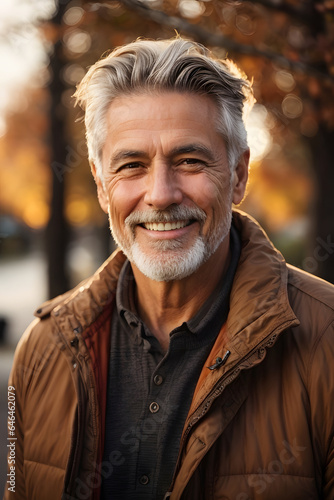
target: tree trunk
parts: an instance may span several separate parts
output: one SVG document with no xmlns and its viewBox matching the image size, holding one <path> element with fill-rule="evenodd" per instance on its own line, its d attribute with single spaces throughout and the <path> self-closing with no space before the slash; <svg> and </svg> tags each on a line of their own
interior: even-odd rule
<svg viewBox="0 0 334 500">
<path fill-rule="evenodd" d="M 330 130 L 324 124 L 320 124 L 318 133 L 315 138 L 311 141 L 311 146 L 313 153 L 313 162 L 318 184 L 318 197 L 315 208 L 315 219 L 314 238 L 312 254 L 308 259 L 309 264 L 315 268 L 309 271 L 334 284 L 334 198 L 333 194 L 334 178 L 333 157 L 334 159 L 334 130 Z"/>
<path fill-rule="evenodd" d="M 66 222 L 64 211 L 64 202 L 66 162 L 66 146 L 65 119 L 66 113 L 61 101 L 62 94 L 65 90 L 65 86 L 61 78 L 61 72 L 64 65 L 64 60 L 62 43 L 59 39 L 54 46 L 54 51 L 50 59 L 49 67 L 51 75 L 51 81 L 49 86 L 50 94 L 50 155 L 52 175 L 52 188 L 51 211 L 50 219 L 46 231 L 46 247 L 48 267 L 48 289 L 49 297 L 53 297 L 66 291 L 69 286 L 69 282 L 66 270 L 66 252 L 69 236 L 69 229 Z M 60 2 L 58 10 L 52 21 L 56 27 L 60 27 L 62 17 L 66 8 L 66 3 Z"/>
</svg>

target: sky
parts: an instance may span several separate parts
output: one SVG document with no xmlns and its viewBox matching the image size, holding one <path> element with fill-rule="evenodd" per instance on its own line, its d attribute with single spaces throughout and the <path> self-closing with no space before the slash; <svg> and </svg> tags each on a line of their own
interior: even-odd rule
<svg viewBox="0 0 334 500">
<path fill-rule="evenodd" d="M 6 132 L 6 114 L 24 109 L 25 101 L 23 89 L 28 85 L 39 86 L 43 75 L 40 71 L 47 61 L 46 47 L 41 38 L 36 26 L 40 20 L 48 19 L 54 11 L 55 6 L 53 0 L 0 0 L 0 121 L 0 136 Z"/>
</svg>

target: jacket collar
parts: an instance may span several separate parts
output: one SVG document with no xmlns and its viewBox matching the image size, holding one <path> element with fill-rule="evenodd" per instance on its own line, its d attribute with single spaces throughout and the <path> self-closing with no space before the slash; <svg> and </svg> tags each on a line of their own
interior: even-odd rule
<svg viewBox="0 0 334 500">
<path fill-rule="evenodd" d="M 231 347 L 241 356 L 261 342 L 269 333 L 288 323 L 299 324 L 289 304 L 287 290 L 288 270 L 283 257 L 273 246 L 265 233 L 254 219 L 240 211 L 233 211 L 233 222 L 241 237 L 241 254 L 230 295 L 230 312 L 228 316 L 226 328 L 227 348 Z M 51 314 L 58 317 L 69 312 L 71 319 L 71 333 L 77 326 L 82 331 L 91 325 L 114 298 L 119 274 L 126 258 L 118 248 L 96 272 L 93 276 L 85 280 L 72 290 L 41 305 L 35 312 L 35 316 L 42 318 Z"/>
<path fill-rule="evenodd" d="M 113 299 L 114 299 L 119 275 L 126 258 L 119 248 L 117 249 L 91 277 L 84 280 L 73 289 L 64 294 L 43 303 L 34 313 L 35 317 L 43 318 L 51 315 L 58 318 L 62 316 L 71 316 L 71 322 L 74 331 L 75 328 L 74 323 L 76 323 L 79 330 L 83 331 L 96 321 L 100 314 Z"/>
<path fill-rule="evenodd" d="M 290 306 L 288 295 L 288 268 L 282 255 L 272 244 L 266 234 L 256 221 L 249 216 L 239 211 L 234 211 L 233 216 L 234 223 L 241 236 L 242 250 L 231 293 L 230 304 L 230 312 L 227 322 L 227 335 L 228 343 L 233 345 L 233 349 L 237 350 L 241 356 L 265 339 L 269 334 L 280 331 L 291 325 L 297 326 L 299 322 Z"/>
</svg>

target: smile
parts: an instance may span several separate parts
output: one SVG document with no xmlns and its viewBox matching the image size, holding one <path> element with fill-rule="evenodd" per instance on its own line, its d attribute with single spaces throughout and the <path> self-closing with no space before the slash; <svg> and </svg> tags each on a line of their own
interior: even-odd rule
<svg viewBox="0 0 334 500">
<path fill-rule="evenodd" d="M 149 230 L 152 231 L 169 231 L 177 229 L 180 229 L 188 225 L 193 221 L 183 221 L 169 222 L 163 223 L 165 222 L 153 223 L 146 223 L 142 224 L 144 228 Z"/>
</svg>

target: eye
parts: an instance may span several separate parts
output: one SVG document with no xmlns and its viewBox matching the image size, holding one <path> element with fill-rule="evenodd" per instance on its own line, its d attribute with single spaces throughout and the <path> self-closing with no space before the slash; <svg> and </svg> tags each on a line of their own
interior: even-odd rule
<svg viewBox="0 0 334 500">
<path fill-rule="evenodd" d="M 136 162 L 132 162 L 120 166 L 116 171 L 118 174 L 118 172 L 122 172 L 124 173 L 138 169 L 142 167 L 142 166 L 140 163 Z"/>
<path fill-rule="evenodd" d="M 121 169 L 132 169 L 139 168 L 141 165 L 139 163 L 133 162 L 122 166 Z"/>
<path fill-rule="evenodd" d="M 191 169 L 192 172 L 195 168 L 195 170 L 199 170 L 203 169 L 206 165 L 206 163 L 204 161 L 197 158 L 185 158 L 181 160 L 180 160 L 179 164 L 180 166 L 185 168 L 186 169 Z"/>
<path fill-rule="evenodd" d="M 187 164 L 190 165 L 194 164 L 201 163 L 200 160 L 193 158 L 185 158 L 187 159 L 183 159 L 182 162 Z"/>
</svg>

